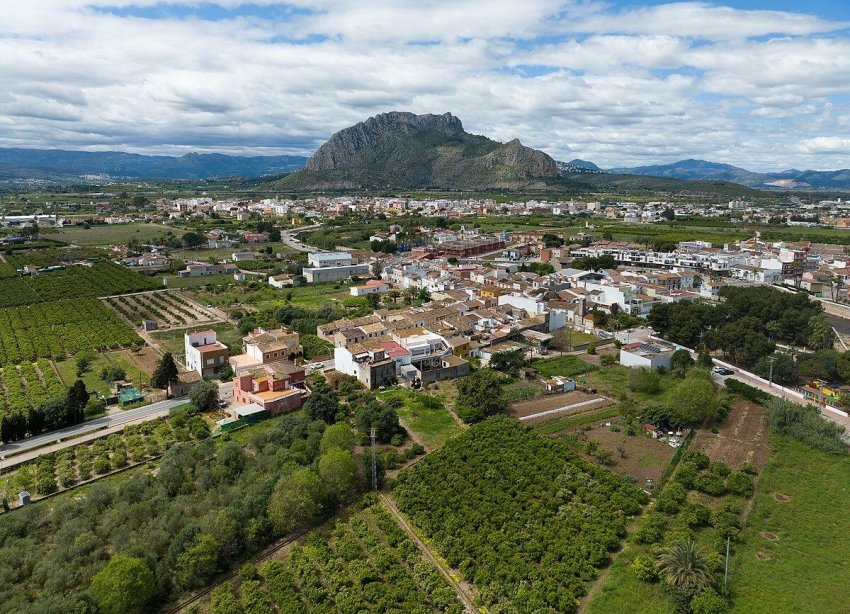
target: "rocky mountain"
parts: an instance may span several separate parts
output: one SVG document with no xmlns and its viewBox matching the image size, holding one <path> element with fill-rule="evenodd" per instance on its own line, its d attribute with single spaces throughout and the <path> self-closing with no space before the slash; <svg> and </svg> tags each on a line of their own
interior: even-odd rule
<svg viewBox="0 0 850 614">
<path fill-rule="evenodd" d="M 581 174 L 596 174 L 605 173 L 605 172 L 592 163 L 579 160 L 575 160 L 568 162 L 556 161 L 557 167 L 562 176 Z"/>
<path fill-rule="evenodd" d="M 598 171 L 602 172 L 602 169 L 592 162 L 580 159 L 574 159 L 567 163 L 577 168 L 589 170 L 594 171 Z"/>
<path fill-rule="evenodd" d="M 202 179 L 236 176 L 250 178 L 286 173 L 304 167 L 307 158 L 299 156 L 264 156 L 246 157 L 217 154 L 203 154 L 191 153 L 180 157 L 166 156 L 154 156 L 116 152 L 88 152 L 51 149 L 47 150 L 0 148 L 0 178 L 35 178 L 60 181 L 70 181 L 93 175 L 111 179 Z"/>
<path fill-rule="evenodd" d="M 555 161 L 545 153 L 523 146 L 517 139 L 503 144 L 485 137 L 466 133 L 459 118 L 447 113 L 440 115 L 419 115 L 403 112 L 390 112 L 377 115 L 334 134 L 308 161 L 305 169 L 291 174 L 277 183 L 282 188 L 321 190 L 372 188 L 425 188 L 455 190 L 544 188 L 548 179 L 558 179 L 559 172 Z"/>
<path fill-rule="evenodd" d="M 691 180 L 721 180 L 733 182 L 749 187 L 763 189 L 807 189 L 846 190 L 850 189 L 850 169 L 830 171 L 801 170 L 793 169 L 779 172 L 759 173 L 731 165 L 701 160 L 689 159 L 669 164 L 609 169 L 614 173 Z"/>
</svg>

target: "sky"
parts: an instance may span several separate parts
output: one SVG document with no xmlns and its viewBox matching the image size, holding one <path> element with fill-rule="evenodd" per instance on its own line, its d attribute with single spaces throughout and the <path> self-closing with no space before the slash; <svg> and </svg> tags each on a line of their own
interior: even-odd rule
<svg viewBox="0 0 850 614">
<path fill-rule="evenodd" d="M 0 147 L 86 149 L 179 155 L 194 151 L 243 155 L 310 154 L 334 132 L 379 113 L 393 110 L 457 115 L 467 131 L 504 141 L 516 138 L 563 161 L 581 157 L 606 168 L 664 163 L 691 157 L 729 163 L 758 171 L 794 168 L 832 169 L 850 167 L 850 4 L 849 0 L 693 2 L 562 0 L 271 0 L 0 0 Z"/>
</svg>

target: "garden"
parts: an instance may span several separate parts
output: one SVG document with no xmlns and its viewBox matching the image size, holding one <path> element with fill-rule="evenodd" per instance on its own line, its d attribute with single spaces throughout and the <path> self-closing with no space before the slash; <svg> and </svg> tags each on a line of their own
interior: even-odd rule
<svg viewBox="0 0 850 614">
<path fill-rule="evenodd" d="M 398 389 L 381 396 L 386 401 L 393 399 L 398 399 L 397 410 L 399 418 L 412 433 L 413 437 L 422 443 L 429 451 L 438 448 L 451 438 L 461 433 L 463 429 L 445 407 L 442 401 L 437 397 L 427 392 L 402 389 Z"/>
<path fill-rule="evenodd" d="M 450 566 L 478 587 L 482 606 L 500 611 L 531 612 L 573 612 L 598 570 L 610 563 L 610 553 L 618 549 L 625 532 L 628 518 L 639 514 L 648 497 L 616 475 L 575 456 L 557 442 L 540 436 L 511 418 L 496 416 L 472 427 L 399 475 L 392 489 L 398 506 L 435 546 Z"/>
</svg>

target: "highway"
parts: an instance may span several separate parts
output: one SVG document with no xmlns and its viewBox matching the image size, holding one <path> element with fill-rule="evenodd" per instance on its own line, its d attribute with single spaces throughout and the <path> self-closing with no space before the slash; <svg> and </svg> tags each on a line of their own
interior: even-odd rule
<svg viewBox="0 0 850 614">
<path fill-rule="evenodd" d="M 288 247 L 297 251 L 309 253 L 323 251 L 317 248 L 305 245 L 297 240 L 296 236 L 303 231 L 314 230 L 322 227 L 322 224 L 313 224 L 315 225 L 306 226 L 285 230 L 281 232 L 281 242 Z"/>
</svg>

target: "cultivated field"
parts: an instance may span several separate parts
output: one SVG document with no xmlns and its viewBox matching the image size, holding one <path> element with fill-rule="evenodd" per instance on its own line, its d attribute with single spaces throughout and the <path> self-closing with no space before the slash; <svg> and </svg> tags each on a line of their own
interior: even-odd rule
<svg viewBox="0 0 850 614">
<path fill-rule="evenodd" d="M 700 429 L 691 445 L 691 449 L 704 451 L 712 460 L 721 461 L 734 468 L 746 461 L 752 463 L 759 469 L 764 466 L 770 452 L 768 437 L 769 428 L 763 407 L 752 402 L 739 400 L 734 405 L 719 432 L 715 434 L 705 429 Z"/>
<path fill-rule="evenodd" d="M 589 394 L 578 391 L 572 391 L 567 393 L 550 395 L 526 401 L 517 402 L 509 406 L 507 413 L 514 417 L 529 420 L 542 419 L 557 415 L 568 415 L 585 411 L 591 408 L 598 409 L 611 403 L 611 401 L 596 394 Z M 579 404 L 585 404 L 578 407 L 570 407 Z M 589 403 L 595 399 L 596 403 Z M 546 412 L 556 412 L 550 414 Z"/>
<path fill-rule="evenodd" d="M 180 237 L 187 231 L 159 224 L 141 223 L 135 224 L 93 226 L 87 229 L 79 227 L 59 229 L 52 233 L 45 235 L 47 238 L 83 246 L 110 245 L 125 243 L 133 238 L 147 242 L 153 242 L 170 233 Z"/>
<path fill-rule="evenodd" d="M 0 417 L 28 411 L 32 408 L 36 408 L 45 401 L 65 394 L 65 389 L 49 361 L 41 359 L 36 363 L 24 363 L 17 365 L 8 365 L 0 370 Z"/>
<path fill-rule="evenodd" d="M 216 313 L 187 298 L 184 294 L 174 291 L 165 290 L 152 292 L 109 297 L 104 301 L 131 324 L 138 327 L 143 319 L 148 319 L 156 322 L 160 330 L 167 330 L 171 328 L 180 328 L 221 321 Z"/>
</svg>

